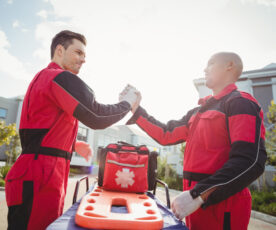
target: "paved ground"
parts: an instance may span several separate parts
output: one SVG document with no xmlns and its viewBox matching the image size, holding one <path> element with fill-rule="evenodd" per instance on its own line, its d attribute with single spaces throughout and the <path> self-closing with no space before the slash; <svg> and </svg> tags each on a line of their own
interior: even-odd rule
<svg viewBox="0 0 276 230">
<path fill-rule="evenodd" d="M 5 200 L 5 193 L 4 191 L 0 191 L 0 229 L 2 230 L 7 229 L 7 208 Z M 276 230 L 276 226 L 253 218 L 251 218 L 248 230 Z M 72 205 L 72 201 L 76 182 L 78 178 L 69 178 L 67 191 L 67 195 L 65 201 L 64 211 L 66 211 Z M 163 189 L 158 189 L 156 193 L 156 197 L 164 203 L 166 204 L 165 195 L 165 191 L 164 193 Z M 78 200 L 83 194 L 85 194 L 85 183 L 80 184 Z M 170 190 L 170 195 L 171 199 L 176 196 L 179 192 L 180 191 Z M 91 183 L 95 180 L 93 177 L 89 177 L 90 185 L 93 184 Z"/>
</svg>

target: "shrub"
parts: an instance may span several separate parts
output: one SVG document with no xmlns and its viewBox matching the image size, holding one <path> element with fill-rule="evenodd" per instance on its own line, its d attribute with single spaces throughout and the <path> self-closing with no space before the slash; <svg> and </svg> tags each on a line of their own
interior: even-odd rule
<svg viewBox="0 0 276 230">
<path fill-rule="evenodd" d="M 82 171 L 78 168 L 74 168 L 70 167 L 70 173 L 71 175 L 80 174 L 81 172 Z"/>
<path fill-rule="evenodd" d="M 180 190 L 181 192 L 183 188 L 182 184 L 183 184 L 182 182 L 182 178 L 176 175 L 175 177 L 164 178 L 164 182 L 167 183 L 168 187 L 171 189 Z"/>
<path fill-rule="evenodd" d="M 269 214 L 270 215 L 276 216 L 276 192 L 272 190 L 265 190 L 260 192 L 258 191 L 253 191 L 255 190 L 251 191 L 252 197 L 252 209 L 258 211 Z"/>
<path fill-rule="evenodd" d="M 12 166 L 7 166 L 9 165 L 5 166 L 4 166 L 0 168 L 0 172 L 1 176 L 2 179 L 6 179 L 5 178 L 11 167 Z"/>
<path fill-rule="evenodd" d="M 5 181 L 2 179 L 0 179 L 0 187 L 4 187 L 5 185 Z"/>
<path fill-rule="evenodd" d="M 263 204 L 259 206 L 259 211 L 265 213 L 269 214 L 270 215 L 276 216 L 276 204 L 275 202 L 273 203 L 267 204 Z"/>
<path fill-rule="evenodd" d="M 157 178 L 158 178 L 166 183 L 167 183 L 168 187 L 171 189 L 181 190 L 181 192 L 183 187 L 182 184 L 182 179 L 171 166 L 167 164 L 167 162 L 166 158 L 164 159 L 162 159 L 158 158 L 157 173 Z"/>
</svg>

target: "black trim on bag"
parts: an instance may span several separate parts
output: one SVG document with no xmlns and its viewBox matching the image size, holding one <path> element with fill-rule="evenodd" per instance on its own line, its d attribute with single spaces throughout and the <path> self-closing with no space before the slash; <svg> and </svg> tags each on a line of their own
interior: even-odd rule
<svg viewBox="0 0 276 230">
<path fill-rule="evenodd" d="M 112 144 L 117 146 L 115 147 L 117 148 L 112 148 L 107 146 L 105 149 L 108 151 L 115 152 L 113 153 L 124 152 L 135 152 L 141 154 L 149 154 L 149 152 L 148 148 L 144 145 L 135 146 L 126 142 L 120 141 L 118 141 L 117 144 Z M 122 147 L 131 147 L 135 149 L 125 149 Z M 145 148 L 148 150 L 141 150 L 141 148 Z"/>
<path fill-rule="evenodd" d="M 229 212 L 225 212 L 224 214 L 223 229 L 224 230 L 231 230 L 231 213 Z"/>
<path fill-rule="evenodd" d="M 98 177 L 98 185 L 101 186 L 103 185 L 103 180 L 104 176 L 105 166 L 106 156 L 107 152 L 105 148 L 99 148 L 98 151 L 99 166 Z"/>
<path fill-rule="evenodd" d="M 148 190 L 153 190 L 155 186 L 156 182 L 157 172 L 157 159 L 158 153 L 155 151 L 151 152 L 150 153 L 148 159 L 148 172 L 147 170 L 148 176 Z"/>
<path fill-rule="evenodd" d="M 106 156 L 108 152 L 110 152 L 117 153 L 122 151 L 125 152 L 134 152 L 139 154 L 144 154 L 148 155 L 148 167 L 147 172 L 148 186 L 148 190 L 153 190 L 156 182 L 157 168 L 157 159 L 158 153 L 154 151 L 150 152 L 145 150 L 140 150 L 140 153 L 138 153 L 139 149 L 139 148 L 144 147 L 148 148 L 144 145 L 138 146 L 134 146 L 130 144 L 123 142 L 118 142 L 118 144 L 112 144 L 116 146 L 116 148 L 107 148 L 99 147 L 97 153 L 97 159 L 99 163 L 98 180 L 98 184 L 99 186 L 103 186 L 103 181 L 105 169 L 106 161 Z M 129 147 L 134 147 L 137 149 L 135 150 L 122 150 L 121 148 L 126 146 Z"/>
<path fill-rule="evenodd" d="M 16 230 L 20 229 L 23 230 L 27 230 L 28 224 L 30 217 L 32 209 L 33 201 L 33 181 L 23 181 L 22 201 L 22 205 L 17 205 L 11 206 L 9 207 L 8 216 L 8 230 Z"/>
<path fill-rule="evenodd" d="M 149 152 L 150 151 L 144 150 L 134 149 L 132 150 L 122 149 L 106 148 L 106 150 L 114 153 L 125 152 L 134 152 L 140 154 L 147 154 L 148 156 Z"/>
</svg>

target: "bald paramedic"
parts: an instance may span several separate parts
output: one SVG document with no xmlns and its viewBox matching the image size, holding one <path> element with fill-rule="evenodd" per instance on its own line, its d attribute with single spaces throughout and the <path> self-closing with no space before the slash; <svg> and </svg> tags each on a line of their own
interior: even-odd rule
<svg viewBox="0 0 276 230">
<path fill-rule="evenodd" d="M 22 152 L 9 172 L 6 178 L 6 199 L 8 207 L 8 230 L 42 230 L 62 214 L 63 209 L 72 152 L 75 151 L 88 160 L 92 155 L 90 145 L 84 142 L 77 142 L 78 121 L 93 129 L 103 129 L 122 119 L 130 110 L 137 97 L 135 93 L 131 92 L 123 97 L 120 103 L 107 105 L 101 104 L 96 101 L 93 90 L 77 76 L 85 60 L 86 39 L 82 34 L 66 30 L 59 33 L 53 38 L 51 46 L 51 61 L 48 66 L 36 74 L 29 86 L 24 99 L 19 130 L 22 148 Z"/>
<path fill-rule="evenodd" d="M 191 110 L 179 120 L 172 120 L 165 124 L 160 122 L 148 114 L 145 109 L 139 106 L 128 124 L 135 123 L 161 145 L 172 145 L 187 142 L 184 155 L 183 182 L 183 192 L 172 201 L 172 211 L 181 220 L 185 217 L 186 223 L 190 230 L 204 230 L 208 229 L 217 230 L 227 229 L 246 230 L 249 222 L 251 210 L 251 196 L 247 186 L 255 180 L 263 173 L 266 159 L 265 140 L 265 128 L 263 124 L 263 112 L 256 99 L 249 94 L 238 90 L 235 84 L 242 72 L 243 66 L 241 58 L 236 53 L 222 52 L 213 55 L 208 62 L 205 72 L 206 86 L 212 90 L 212 95 L 206 97 L 199 100 L 199 106 Z M 129 91 L 125 90 L 123 94 Z"/>
</svg>

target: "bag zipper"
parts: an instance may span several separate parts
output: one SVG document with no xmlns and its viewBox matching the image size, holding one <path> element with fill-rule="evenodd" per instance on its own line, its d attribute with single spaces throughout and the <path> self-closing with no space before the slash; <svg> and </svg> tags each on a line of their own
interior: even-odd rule
<svg viewBox="0 0 276 230">
<path fill-rule="evenodd" d="M 140 168 L 145 167 L 145 164 L 141 164 L 137 165 L 129 164 L 122 163 L 112 160 L 107 160 L 108 163 L 115 164 L 121 166 L 129 167 L 136 168 Z"/>
</svg>

